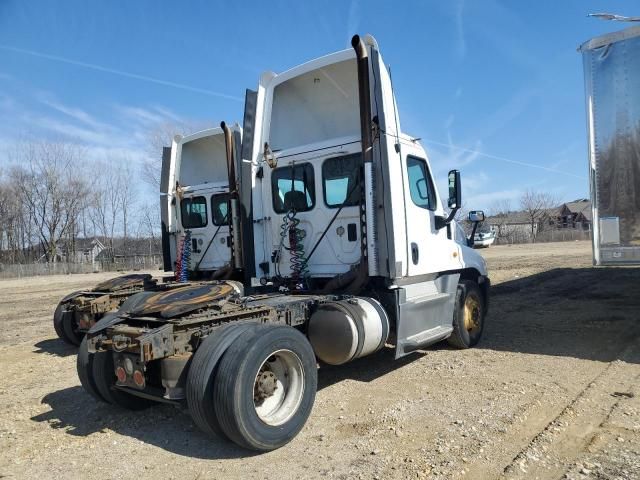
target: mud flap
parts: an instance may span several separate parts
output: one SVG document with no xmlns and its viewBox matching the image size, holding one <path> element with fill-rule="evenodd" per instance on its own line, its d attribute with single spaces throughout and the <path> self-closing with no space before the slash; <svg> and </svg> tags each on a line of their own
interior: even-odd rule
<svg viewBox="0 0 640 480">
<path fill-rule="evenodd" d="M 460 275 L 456 273 L 441 276 L 433 280 L 407 285 L 398 289 L 398 302 L 397 323 L 396 327 L 397 335 L 395 358 L 400 358 L 420 348 L 443 340 L 449 336 L 453 329 L 452 323 L 456 292 Z"/>
</svg>

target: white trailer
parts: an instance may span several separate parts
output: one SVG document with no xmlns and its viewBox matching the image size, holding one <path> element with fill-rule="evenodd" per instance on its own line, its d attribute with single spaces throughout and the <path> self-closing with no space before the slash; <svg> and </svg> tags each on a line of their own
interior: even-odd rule
<svg viewBox="0 0 640 480">
<path fill-rule="evenodd" d="M 589 162 L 589 176 L 593 215 L 593 260 L 595 265 L 640 264 L 640 25 L 594 38 L 581 45 L 579 49 L 583 56 L 586 98 Z"/>
</svg>

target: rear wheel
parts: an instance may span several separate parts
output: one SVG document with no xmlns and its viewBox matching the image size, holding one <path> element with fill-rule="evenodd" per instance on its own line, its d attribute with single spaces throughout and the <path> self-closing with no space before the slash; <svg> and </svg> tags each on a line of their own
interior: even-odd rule
<svg viewBox="0 0 640 480">
<path fill-rule="evenodd" d="M 62 325 L 64 333 L 68 343 L 73 344 L 71 345 L 79 346 L 84 336 L 84 333 L 78 330 L 78 326 L 75 320 L 73 312 L 63 312 L 62 317 Z"/>
<path fill-rule="evenodd" d="M 96 352 L 93 356 L 92 366 L 93 380 L 97 390 L 101 397 L 108 402 L 126 409 L 133 410 L 139 410 L 151 406 L 154 402 L 150 400 L 136 396 L 115 388 L 116 380 L 117 380 L 114 367 L 113 356 L 112 351 L 105 351 L 103 352 Z"/>
<path fill-rule="evenodd" d="M 63 317 L 64 306 L 63 302 L 59 303 L 54 312 L 53 318 L 53 322 L 54 328 L 58 337 L 64 341 L 69 343 L 65 336 L 63 327 L 62 323 Z"/>
<path fill-rule="evenodd" d="M 88 353 L 87 342 L 86 338 L 83 339 L 80 345 L 77 357 L 77 371 L 81 384 L 87 393 L 88 393 L 96 399 L 102 402 L 106 402 L 105 398 L 101 396 L 98 390 L 93 377 L 93 354 Z"/>
<path fill-rule="evenodd" d="M 229 324 L 219 328 L 206 337 L 193 356 L 188 372 L 186 394 L 189 411 L 196 425 L 206 433 L 224 436 L 217 419 L 213 392 L 218 364 L 230 345 L 241 335 L 251 329 L 255 329 L 258 325 L 252 324 Z"/>
<path fill-rule="evenodd" d="M 485 310 L 483 297 L 479 287 L 474 281 L 464 280 L 458 284 L 455 301 L 453 317 L 453 331 L 451 335 L 447 340 L 449 344 L 457 348 L 464 349 L 475 346 L 481 338 L 484 327 L 484 314 Z"/>
<path fill-rule="evenodd" d="M 246 448 L 259 451 L 269 451 L 280 447 L 292 440 L 303 427 L 311 412 L 315 398 L 317 383 L 317 368 L 314 352 L 306 337 L 294 328 L 285 326 L 262 326 L 239 336 L 224 355 L 220 363 L 214 386 L 214 399 L 217 417 L 221 428 L 228 437 L 236 443 Z"/>
</svg>

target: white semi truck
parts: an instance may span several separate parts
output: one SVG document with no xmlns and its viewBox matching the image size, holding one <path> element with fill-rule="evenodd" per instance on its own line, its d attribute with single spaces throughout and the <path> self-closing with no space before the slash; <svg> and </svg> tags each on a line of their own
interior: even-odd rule
<svg viewBox="0 0 640 480">
<path fill-rule="evenodd" d="M 64 297 L 55 309 L 53 321 L 56 334 L 65 342 L 74 345 L 79 345 L 86 331 L 107 313 L 117 310 L 129 296 L 144 291 L 162 291 L 183 286 L 187 280 L 242 279 L 242 273 L 237 261 L 233 262 L 234 239 L 237 244 L 241 241 L 238 234 L 234 236 L 231 227 L 232 219 L 229 207 L 232 198 L 237 198 L 239 189 L 238 170 L 241 141 L 241 128 L 237 125 L 229 127 L 223 124 L 220 128 L 207 129 L 187 136 L 175 136 L 171 147 L 164 148 L 161 177 L 162 242 L 165 272 L 176 272 L 177 277 L 154 278 L 149 274 L 130 274 L 103 281 L 91 289 L 74 292 Z"/>
<path fill-rule="evenodd" d="M 201 131 L 184 137 L 179 135 L 174 138 L 170 150 L 166 149 L 162 167 L 160 195 L 164 266 L 165 271 L 187 270 L 193 278 L 225 278 L 238 277 L 238 272 L 242 267 L 239 261 L 240 243 L 239 231 L 233 236 L 233 224 L 238 222 L 239 215 L 232 216 L 231 205 L 237 205 L 240 191 L 239 160 L 243 130 L 237 125 L 229 127 L 222 123 L 221 127 Z M 181 262 L 185 250 L 189 250 L 190 266 Z"/>
<path fill-rule="evenodd" d="M 635 26 L 594 38 L 586 42 L 579 48 L 583 57 L 586 97 L 589 157 L 589 175 L 592 206 L 592 222 L 593 260 L 596 265 L 640 264 L 640 26 Z M 605 18 L 625 19 L 617 16 L 598 14 Z"/>
<path fill-rule="evenodd" d="M 319 58 L 280 74 L 264 73 L 256 91 L 247 91 L 243 129 L 242 182 L 239 204 L 245 295 L 239 294 L 231 283 L 191 285 L 171 292 L 145 292 L 131 297 L 116 314 L 108 315 L 89 330 L 78 354 L 78 373 L 85 389 L 98 399 L 132 409 L 143 408 L 157 401 L 187 406 L 196 424 L 205 432 L 219 434 L 244 447 L 262 452 L 283 446 L 301 430 L 311 412 L 316 392 L 318 363 L 340 365 L 393 345 L 396 358 L 444 339 L 460 349 L 475 346 L 482 334 L 489 296 L 489 280 L 484 259 L 470 247 L 452 219 L 461 202 L 460 172 L 450 171 L 447 203 L 437 191 L 426 152 L 415 137 L 402 133 L 391 82 L 374 38 L 353 36 L 352 48 Z M 482 221 L 483 212 L 472 212 L 471 221 Z"/>
</svg>

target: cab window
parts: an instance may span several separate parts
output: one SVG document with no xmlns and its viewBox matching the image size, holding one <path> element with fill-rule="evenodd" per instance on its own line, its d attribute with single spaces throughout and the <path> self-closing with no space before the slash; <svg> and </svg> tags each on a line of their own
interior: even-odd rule
<svg viewBox="0 0 640 480">
<path fill-rule="evenodd" d="M 201 196 L 196 196 L 198 197 L 184 198 L 181 202 L 181 218 L 183 227 L 187 229 L 192 228 L 199 228 L 207 226 L 207 204 L 205 197 Z"/>
<path fill-rule="evenodd" d="M 323 164 L 322 168 L 323 188 L 324 200 L 327 206 L 331 208 L 337 208 L 341 206 L 351 206 L 358 205 L 360 196 L 360 191 L 357 186 L 358 178 L 358 170 L 361 163 L 361 153 L 327 159 Z"/>
<path fill-rule="evenodd" d="M 274 169 L 271 176 L 273 205 L 275 213 L 284 213 L 294 210 L 298 212 L 302 212 L 312 210 L 315 204 L 315 195 L 314 172 L 311 164 L 306 163 L 278 168 Z"/>
<path fill-rule="evenodd" d="M 225 194 L 221 195 L 213 195 L 211 198 L 212 220 L 214 226 L 228 225 L 230 222 L 230 213 L 229 196 Z"/>
<path fill-rule="evenodd" d="M 435 190 L 432 183 L 431 177 L 429 174 L 426 161 L 417 157 L 409 156 L 406 161 L 407 165 L 407 170 L 411 200 L 419 207 L 431 210 L 435 210 L 436 206 Z"/>
</svg>

